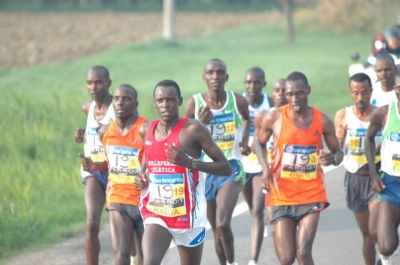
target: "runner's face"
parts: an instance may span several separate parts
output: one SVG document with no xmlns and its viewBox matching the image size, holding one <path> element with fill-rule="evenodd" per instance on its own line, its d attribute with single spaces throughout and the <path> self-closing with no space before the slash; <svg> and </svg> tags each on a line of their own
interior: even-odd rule
<svg viewBox="0 0 400 265">
<path fill-rule="evenodd" d="M 175 118 L 179 116 L 179 108 L 182 103 L 182 97 L 179 97 L 177 92 L 175 88 L 171 86 L 167 87 L 160 86 L 156 88 L 154 95 L 153 103 L 156 108 L 158 112 L 159 118 L 167 122 L 174 120 Z"/>
<path fill-rule="evenodd" d="M 285 95 L 285 82 L 283 81 L 279 81 L 274 84 L 274 85 L 272 93 L 272 97 L 274 104 L 275 107 L 279 107 L 288 103 L 286 98 Z"/>
<path fill-rule="evenodd" d="M 367 109 L 367 108 L 370 104 L 370 100 L 372 92 L 372 89 L 367 80 L 366 80 L 362 82 L 357 82 L 353 80 L 350 83 L 350 87 L 349 91 L 351 96 L 353 100 L 353 102 L 357 109 L 362 111 Z"/>
<path fill-rule="evenodd" d="M 246 75 L 244 83 L 247 92 L 248 98 L 252 101 L 261 97 L 261 95 L 263 87 L 265 87 L 266 83 L 264 77 L 261 73 L 254 72 L 250 72 Z"/>
<path fill-rule="evenodd" d="M 87 84 L 87 89 L 93 101 L 101 101 L 105 96 L 109 94 L 109 88 L 111 84 L 111 81 L 106 79 L 105 77 L 100 75 L 101 74 L 94 70 L 92 70 L 88 72 L 86 84 Z"/>
<path fill-rule="evenodd" d="M 310 92 L 310 87 L 305 85 L 303 81 L 299 80 L 297 81 L 287 81 L 285 85 L 285 93 L 286 99 L 292 110 L 296 112 L 301 112 L 305 110 L 307 108 L 308 104 L 308 95 Z"/>
<path fill-rule="evenodd" d="M 203 78 L 203 79 L 206 83 L 209 90 L 216 91 L 216 92 L 224 90 L 224 86 L 228 79 L 228 75 L 226 72 L 226 68 L 224 64 L 218 61 L 211 61 L 206 64 L 204 71 Z"/>
<path fill-rule="evenodd" d="M 133 113 L 137 113 L 137 109 L 138 103 L 136 97 L 130 93 L 129 94 L 129 90 L 124 89 L 123 87 L 119 87 L 115 92 L 113 97 L 113 101 L 112 101 L 115 112 L 117 118 L 129 118 L 132 114 Z"/>
<path fill-rule="evenodd" d="M 382 61 L 378 60 L 375 65 L 375 70 L 378 80 L 384 85 L 393 84 L 393 81 L 395 77 L 396 69 L 395 65 L 391 65 L 391 63 L 386 61 Z"/>
</svg>

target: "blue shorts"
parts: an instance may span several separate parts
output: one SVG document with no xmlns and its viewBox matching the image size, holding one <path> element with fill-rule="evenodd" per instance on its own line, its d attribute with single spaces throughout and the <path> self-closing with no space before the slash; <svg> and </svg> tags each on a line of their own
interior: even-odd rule
<svg viewBox="0 0 400 265">
<path fill-rule="evenodd" d="M 241 180 L 242 184 L 243 184 L 245 176 L 245 172 L 244 172 L 242 163 L 240 161 L 236 160 L 229 160 L 229 162 L 232 168 L 232 174 L 229 176 L 217 176 L 209 174 L 207 174 L 205 189 L 205 194 L 207 202 L 208 201 L 215 201 L 217 195 L 219 191 L 226 183 L 233 182 Z"/>
<path fill-rule="evenodd" d="M 388 173 L 383 172 L 382 175 L 382 180 L 386 187 L 385 190 L 380 193 L 378 198 L 380 203 L 381 202 L 388 202 L 397 206 L 398 207 L 400 207 L 400 177 L 393 176 L 386 174 Z"/>
<path fill-rule="evenodd" d="M 83 179 L 83 184 L 87 185 L 86 184 L 88 176 L 89 177 L 94 177 L 102 186 L 105 192 L 106 189 L 108 177 L 108 173 L 107 172 L 99 171 L 85 171 L 81 170 L 82 175 Z"/>
<path fill-rule="evenodd" d="M 256 173 L 245 173 L 246 175 L 246 179 L 244 185 L 245 186 L 251 186 L 252 184 L 252 179 L 255 177 L 261 177 L 262 173 L 263 172 L 258 172 Z"/>
</svg>

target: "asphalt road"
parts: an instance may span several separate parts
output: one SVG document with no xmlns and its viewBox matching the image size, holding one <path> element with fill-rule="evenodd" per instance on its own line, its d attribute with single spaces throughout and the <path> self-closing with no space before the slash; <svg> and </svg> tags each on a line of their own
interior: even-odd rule
<svg viewBox="0 0 400 265">
<path fill-rule="evenodd" d="M 355 265 L 364 264 L 361 252 L 362 239 L 353 215 L 346 207 L 344 199 L 343 185 L 344 171 L 343 166 L 330 171 L 325 176 L 328 198 L 331 204 L 328 208 L 321 213 L 319 225 L 313 248 L 313 255 L 315 264 L 332 265 L 344 264 L 349 265 Z M 66 264 L 85 265 L 84 244 L 84 237 L 81 235 L 51 247 L 15 258 L 4 264 L 7 265 L 23 265 L 27 264 L 34 265 L 62 265 Z M 247 265 L 249 260 L 250 246 L 250 242 L 249 238 L 251 218 L 243 201 L 242 197 L 240 197 L 232 222 L 235 239 L 236 260 L 239 265 Z M 100 238 L 102 246 L 100 257 L 100 264 L 113 264 L 113 254 L 110 239 L 109 227 L 105 225 L 100 234 Z M 278 260 L 274 252 L 272 236 L 268 236 L 264 240 L 258 264 L 266 264 L 270 265 L 279 264 Z M 208 230 L 207 236 L 205 241 L 202 262 L 205 265 L 218 265 L 218 260 L 214 250 L 212 231 Z M 180 264 L 176 247 L 171 249 L 166 265 L 175 265 Z M 400 256 L 394 256 L 395 264 L 400 264 Z"/>
</svg>

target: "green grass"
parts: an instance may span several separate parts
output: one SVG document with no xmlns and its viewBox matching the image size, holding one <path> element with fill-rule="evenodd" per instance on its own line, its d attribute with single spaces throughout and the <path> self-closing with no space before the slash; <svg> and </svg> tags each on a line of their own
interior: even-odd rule
<svg viewBox="0 0 400 265">
<path fill-rule="evenodd" d="M 73 137 L 76 127 L 85 125 L 85 117 L 81 109 L 82 103 L 89 98 L 85 86 L 86 71 L 93 65 L 100 64 L 109 68 L 113 82 L 111 93 L 118 84 L 130 83 L 139 90 L 140 113 L 151 119 L 157 117 L 151 102 L 153 86 L 162 79 L 168 78 L 177 81 L 183 91 L 184 105 L 193 93 L 207 91 L 202 78 L 203 65 L 209 59 L 217 57 L 226 62 L 230 76 L 225 88 L 243 93 L 244 71 L 253 66 L 260 66 L 265 70 L 268 82 L 265 90 L 269 92 L 274 81 L 296 70 L 306 73 L 313 91 L 308 102 L 333 117 L 336 110 L 351 103 L 347 91 L 349 55 L 352 50 L 368 51 L 370 36 L 337 35 L 297 29 L 297 44 L 285 44 L 285 31 L 279 26 L 252 25 L 198 38 L 191 38 L 175 44 L 169 44 L 159 39 L 144 43 L 129 45 L 69 63 L 62 63 L 52 66 L 42 66 L 0 72 L 0 99 L 2 138 L 0 145 L 1 176 L 0 183 L 0 258 L 10 257 L 22 250 L 46 243 L 53 242 L 83 231 L 85 216 L 83 198 L 84 189 L 79 172 L 79 159 L 76 154 L 82 150 L 82 146 L 74 143 Z M 82 224 L 78 230 L 76 224 Z"/>
</svg>

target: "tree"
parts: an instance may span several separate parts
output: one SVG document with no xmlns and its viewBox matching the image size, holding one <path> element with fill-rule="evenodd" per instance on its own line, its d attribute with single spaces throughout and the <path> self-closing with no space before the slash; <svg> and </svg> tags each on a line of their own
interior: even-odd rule
<svg viewBox="0 0 400 265">
<path fill-rule="evenodd" d="M 175 27 L 175 0 L 163 0 L 163 38 L 169 41 L 174 41 L 176 40 Z"/>
<path fill-rule="evenodd" d="M 282 1 L 283 9 L 285 17 L 286 22 L 287 34 L 287 40 L 289 43 L 293 43 L 295 40 L 295 31 L 293 17 L 293 10 L 294 4 L 293 0 L 280 0 Z"/>
</svg>

